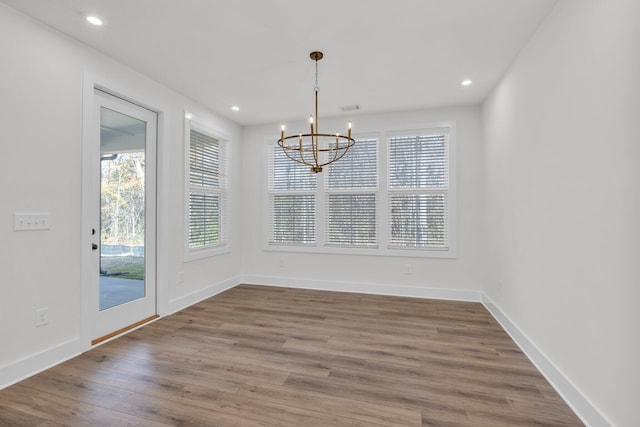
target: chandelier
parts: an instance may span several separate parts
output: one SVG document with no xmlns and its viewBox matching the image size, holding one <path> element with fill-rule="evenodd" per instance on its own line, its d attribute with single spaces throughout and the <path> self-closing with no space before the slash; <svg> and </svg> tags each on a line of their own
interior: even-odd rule
<svg viewBox="0 0 640 427">
<path fill-rule="evenodd" d="M 281 126 L 281 137 L 278 141 L 278 144 L 282 149 L 286 156 L 295 161 L 310 167 L 313 173 L 322 172 L 324 166 L 326 166 L 342 158 L 355 143 L 355 141 L 351 136 L 351 121 L 348 122 L 348 130 L 347 137 L 339 133 L 331 134 L 320 133 L 318 122 L 318 61 L 323 58 L 323 53 L 318 51 L 310 52 L 310 58 L 315 61 L 315 116 L 311 115 L 309 119 L 310 127 L 310 133 L 300 133 L 285 136 L 285 125 Z"/>
</svg>

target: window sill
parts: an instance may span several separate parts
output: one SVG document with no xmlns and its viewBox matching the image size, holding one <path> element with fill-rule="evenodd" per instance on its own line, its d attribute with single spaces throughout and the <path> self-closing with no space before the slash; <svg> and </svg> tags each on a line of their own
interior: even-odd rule
<svg viewBox="0 0 640 427">
<path fill-rule="evenodd" d="M 458 257 L 454 248 L 444 249 L 417 249 L 409 248 L 405 249 L 395 248 L 365 247 L 351 247 L 347 248 L 343 247 L 327 246 L 299 246 L 263 244 L 263 251 L 284 252 L 309 253 L 325 254 L 348 255 L 384 256 L 395 257 L 437 258 L 448 259 L 454 259 Z"/>
<path fill-rule="evenodd" d="M 227 246 L 207 248 L 195 249 L 191 249 L 187 248 L 185 252 L 184 262 L 188 262 L 197 260 L 216 256 L 232 252 L 231 251 L 231 247 L 227 245 Z"/>
</svg>

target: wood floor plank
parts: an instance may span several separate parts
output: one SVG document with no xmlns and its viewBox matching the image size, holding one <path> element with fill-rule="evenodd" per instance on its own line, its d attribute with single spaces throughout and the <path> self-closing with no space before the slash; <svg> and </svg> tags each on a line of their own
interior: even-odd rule
<svg viewBox="0 0 640 427">
<path fill-rule="evenodd" d="M 194 425 L 200 426 L 213 425 L 222 427 L 231 426 L 255 426 L 274 427 L 274 424 L 263 423 L 249 418 L 250 414 L 237 413 L 232 415 L 218 411 L 216 409 L 192 405 L 188 403 L 182 403 L 172 399 L 162 398 L 148 399 L 144 396 L 137 396 L 118 405 L 117 410 L 140 418 L 173 426 Z"/>
<path fill-rule="evenodd" d="M 25 426 L 36 426 L 44 424 L 47 420 L 44 418 L 29 412 L 25 412 L 9 406 L 5 406 L 4 402 L 0 401 L 0 427 Z"/>
<path fill-rule="evenodd" d="M 349 398 L 354 400 L 393 406 L 410 410 L 419 410 L 423 409 L 432 410 L 444 410 L 453 413 L 464 414 L 463 402 L 454 397 L 444 396 L 436 391 L 431 391 L 426 385 L 424 391 L 418 394 L 406 390 L 386 389 L 352 381 L 348 379 L 325 378 L 315 378 L 292 374 L 283 385 L 300 390 L 300 392 L 314 391 L 343 398 Z"/>
<path fill-rule="evenodd" d="M 57 395 L 107 408 L 111 408 L 121 401 L 130 398 L 133 393 L 130 391 L 114 388 L 110 386 L 88 381 L 81 376 L 71 373 L 45 371 L 36 377 L 32 377 L 20 383 L 26 387 L 46 393 L 54 393 Z"/>
<path fill-rule="evenodd" d="M 249 285 L 241 285 L 107 343 L 0 392 L 0 426 L 165 426 L 190 425 L 241 426 L 346 426 L 352 427 L 409 426 L 582 426 L 580 421 L 482 305 L 473 303 Z"/>
<path fill-rule="evenodd" d="M 310 390 L 301 393 L 299 389 L 293 389 L 286 387 L 255 384 L 248 384 L 238 393 L 255 398 L 271 401 L 330 414 L 334 414 L 364 422 L 376 422 L 391 426 L 420 426 L 420 415 L 419 411 L 405 409 L 392 406 L 376 404 L 321 393 Z"/>
<path fill-rule="evenodd" d="M 236 347 L 224 350 L 219 350 L 214 352 L 204 351 L 193 355 L 198 356 L 212 358 L 220 362 L 230 364 L 238 364 L 246 366 L 258 367 L 262 370 L 267 371 L 278 371 L 290 373 L 299 373 L 312 376 L 327 377 L 331 370 L 324 364 L 316 362 L 312 360 L 288 359 L 279 357 L 268 352 L 260 352 L 256 351 L 247 354 L 239 351 Z"/>
<path fill-rule="evenodd" d="M 11 387 L 8 393 L 3 392 L 0 406 L 11 407 L 15 411 L 37 417 L 46 421 L 40 424 L 22 424 L 14 418 L 0 418 L 0 425 L 20 426 L 37 425 L 93 426 L 98 425 L 136 425 L 144 423 L 144 419 L 112 410 L 108 410 L 99 406 L 51 393 L 33 389 L 20 384 Z M 7 415 L 0 412 L 0 416 Z"/>
</svg>

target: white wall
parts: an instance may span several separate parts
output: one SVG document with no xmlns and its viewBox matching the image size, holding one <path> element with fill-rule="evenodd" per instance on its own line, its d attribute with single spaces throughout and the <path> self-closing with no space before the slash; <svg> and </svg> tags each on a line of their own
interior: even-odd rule
<svg viewBox="0 0 640 427">
<path fill-rule="evenodd" d="M 386 256 L 311 254 L 273 251 L 263 251 L 262 232 L 264 160 L 264 146 L 267 138 L 278 138 L 279 123 L 244 128 L 242 149 L 243 161 L 242 201 L 243 209 L 243 259 L 242 268 L 244 281 L 263 283 L 310 286 L 357 291 L 393 293 L 411 295 L 444 295 L 438 291 L 462 290 L 479 292 L 482 288 L 482 276 L 484 253 L 482 190 L 482 138 L 480 107 L 465 107 L 371 115 L 352 115 L 355 131 L 375 131 L 384 128 L 411 129 L 421 126 L 451 120 L 456 121 L 457 143 L 457 161 L 458 255 L 456 259 L 417 258 Z M 338 129 L 346 126 L 346 118 L 322 120 L 323 128 Z M 412 275 L 405 274 L 405 263 L 412 263 Z M 296 124 L 290 124 L 290 129 L 297 129 Z M 286 267 L 279 266 L 282 258 Z M 465 297 L 461 292 L 458 297 Z"/>
<path fill-rule="evenodd" d="M 487 291 L 490 298 L 604 416 L 619 427 L 640 425 L 640 210 L 640 3 L 635 0 L 567 0 L 559 2 L 484 105 L 486 197 L 490 267 Z"/>
<path fill-rule="evenodd" d="M 186 98 L 154 82 L 116 62 L 0 4 L 0 146 L 3 163 L 0 172 L 0 387 L 86 348 L 87 343 L 78 343 L 81 332 L 81 198 L 83 90 L 83 70 L 89 70 L 135 92 L 163 107 L 160 156 L 164 163 L 159 167 L 159 192 L 164 199 L 158 213 L 164 247 L 158 260 L 159 280 L 165 287 L 160 307 L 167 313 L 217 290 L 214 285 L 236 280 L 240 273 L 239 240 L 232 239 L 234 252 L 211 259 L 183 263 L 183 191 L 184 109 L 193 112 L 206 123 L 231 135 L 231 193 L 238 193 L 240 178 L 240 158 L 238 154 L 241 132 L 239 126 L 215 116 Z M 48 231 L 13 232 L 13 212 L 50 212 L 51 227 Z M 50 324 L 35 328 L 35 309 L 49 307 Z M 233 228 L 239 229 L 236 203 L 230 214 Z M 184 283 L 179 283 L 179 272 L 184 272 Z"/>
<path fill-rule="evenodd" d="M 289 253 L 262 251 L 263 151 L 265 136 L 277 136 L 278 123 L 241 129 L 168 89 L 82 45 L 19 14 L 0 4 L 0 152 L 4 161 L 0 173 L 0 387 L 71 354 L 69 349 L 83 350 L 84 344 L 69 347 L 67 343 L 79 341 L 81 326 L 80 234 L 81 204 L 82 69 L 89 69 L 158 101 L 165 110 L 160 184 L 166 197 L 159 213 L 166 242 L 159 266 L 166 289 L 162 308 L 169 312 L 235 282 L 241 270 L 244 278 L 276 283 L 325 286 L 349 290 L 426 294 L 462 290 L 477 294 L 483 291 L 568 379 L 612 422 L 621 426 L 640 425 L 637 408 L 640 386 L 640 286 L 640 184 L 639 159 L 640 75 L 640 4 L 635 0 L 561 0 L 480 111 L 479 107 L 447 108 L 377 115 L 353 115 L 354 125 L 374 131 L 378 126 L 403 128 L 455 119 L 457 128 L 458 258 L 438 259 Z M 205 124 L 231 135 L 232 253 L 210 259 L 183 263 L 183 110 L 194 112 Z M 50 212 L 52 226 L 48 232 L 13 232 L 13 212 Z M 34 327 L 35 309 L 49 307 L 50 325 Z M 413 275 L 403 274 L 406 262 L 413 264 Z M 343 125 L 343 120 L 325 120 L 326 126 Z"/>
</svg>

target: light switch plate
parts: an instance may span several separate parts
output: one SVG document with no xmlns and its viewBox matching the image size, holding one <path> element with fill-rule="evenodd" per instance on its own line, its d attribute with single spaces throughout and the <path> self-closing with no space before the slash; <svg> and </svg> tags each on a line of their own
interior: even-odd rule
<svg viewBox="0 0 640 427">
<path fill-rule="evenodd" d="M 48 230 L 50 227 L 50 220 L 49 213 L 14 213 L 14 231 Z"/>
</svg>

